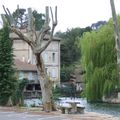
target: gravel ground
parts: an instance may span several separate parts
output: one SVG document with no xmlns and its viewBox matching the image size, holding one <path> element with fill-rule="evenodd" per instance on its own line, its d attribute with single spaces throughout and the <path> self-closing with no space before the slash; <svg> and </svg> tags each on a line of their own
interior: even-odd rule
<svg viewBox="0 0 120 120">
<path fill-rule="evenodd" d="M 29 115 L 27 116 L 33 115 L 33 120 L 35 120 L 36 116 L 38 117 L 38 114 L 41 118 L 38 120 L 120 120 L 120 118 L 116 117 L 113 117 L 109 115 L 96 113 L 92 112 L 86 112 L 83 114 L 62 114 L 60 113 L 62 112 L 58 111 L 47 113 L 43 111 L 39 108 L 29 108 L 25 109 L 27 108 L 7 107 L 0 107 L 0 114 L 1 112 L 0 116 L 2 116 L 2 112 L 6 112 L 8 114 L 10 112 L 15 112 L 11 114 L 13 115 L 13 116 L 17 114 L 25 114 L 26 116 Z M 7 120 L 6 118 L 5 120 Z"/>
</svg>

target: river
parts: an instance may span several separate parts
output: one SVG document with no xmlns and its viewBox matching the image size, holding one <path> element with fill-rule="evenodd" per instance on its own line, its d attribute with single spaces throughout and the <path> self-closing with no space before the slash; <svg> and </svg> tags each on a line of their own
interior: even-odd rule
<svg viewBox="0 0 120 120">
<path fill-rule="evenodd" d="M 85 107 L 85 111 L 92 112 L 96 112 L 104 114 L 108 114 L 116 117 L 120 117 L 120 104 L 116 104 L 102 103 L 89 103 L 84 99 L 80 99 L 80 100 Z"/>
<path fill-rule="evenodd" d="M 108 114 L 116 117 L 120 117 L 120 104 L 115 104 L 101 103 L 89 103 L 85 100 L 87 99 L 78 98 L 75 98 L 78 102 L 79 100 L 81 104 L 85 106 L 85 111 L 90 112 L 95 112 L 104 114 Z M 27 99 L 29 100 L 25 100 L 24 102 L 28 107 L 33 106 L 33 104 L 36 106 L 38 106 L 42 104 L 41 100 L 37 99 Z M 61 97 L 59 102 L 58 102 L 59 104 L 61 100 L 64 101 L 67 99 L 71 99 L 71 98 L 65 97 Z M 75 99 L 73 98 L 72 98 L 73 101 Z"/>
</svg>

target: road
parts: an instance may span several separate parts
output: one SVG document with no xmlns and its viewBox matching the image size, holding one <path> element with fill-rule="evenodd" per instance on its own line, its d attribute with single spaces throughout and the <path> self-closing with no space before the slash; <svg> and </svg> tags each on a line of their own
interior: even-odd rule
<svg viewBox="0 0 120 120">
<path fill-rule="evenodd" d="M 0 111 L 0 120 L 71 120 L 64 117 L 64 116 L 57 115 L 51 116 L 53 115 L 36 115 L 30 114 L 26 112 L 21 113 L 15 112 L 11 111 L 13 112 L 6 112 Z"/>
</svg>

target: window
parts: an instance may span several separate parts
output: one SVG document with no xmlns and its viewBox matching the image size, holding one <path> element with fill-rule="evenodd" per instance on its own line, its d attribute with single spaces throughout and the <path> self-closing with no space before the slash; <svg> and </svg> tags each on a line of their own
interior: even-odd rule
<svg viewBox="0 0 120 120">
<path fill-rule="evenodd" d="M 19 74 L 19 78 L 20 80 L 24 79 L 24 75 L 23 72 L 20 72 Z"/>
<path fill-rule="evenodd" d="M 28 80 L 33 80 L 33 77 L 32 72 L 29 72 L 28 76 Z"/>
<path fill-rule="evenodd" d="M 56 69 L 54 67 L 52 70 L 52 78 L 56 78 Z"/>
<path fill-rule="evenodd" d="M 48 68 L 45 68 L 46 75 L 48 72 Z"/>
<path fill-rule="evenodd" d="M 28 84 L 26 87 L 26 90 L 33 90 L 33 85 L 32 84 Z"/>
<path fill-rule="evenodd" d="M 38 76 L 37 72 L 34 72 L 34 79 L 37 80 L 38 80 Z"/>
<path fill-rule="evenodd" d="M 55 62 L 55 53 L 52 53 L 52 62 Z"/>
<path fill-rule="evenodd" d="M 48 54 L 46 53 L 44 53 L 44 58 L 46 64 L 48 61 Z"/>
</svg>

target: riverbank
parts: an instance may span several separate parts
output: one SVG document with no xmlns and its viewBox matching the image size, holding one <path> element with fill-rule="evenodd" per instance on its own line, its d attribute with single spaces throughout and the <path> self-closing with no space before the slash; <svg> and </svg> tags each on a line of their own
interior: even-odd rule
<svg viewBox="0 0 120 120">
<path fill-rule="evenodd" d="M 83 114 L 62 114 L 61 111 L 55 111 L 48 113 L 47 113 L 41 110 L 43 109 L 39 108 L 30 108 L 16 107 L 0 107 L 0 111 L 8 112 L 10 111 L 11 113 L 11 111 L 23 113 L 26 112 L 29 114 L 39 115 L 43 115 L 44 117 L 44 115 L 53 116 L 59 116 L 59 115 L 63 117 L 64 119 L 62 120 L 66 119 L 67 120 L 120 120 L 120 118 L 118 117 L 114 117 L 110 115 L 105 114 L 101 114 L 93 112 L 86 112 Z"/>
</svg>

